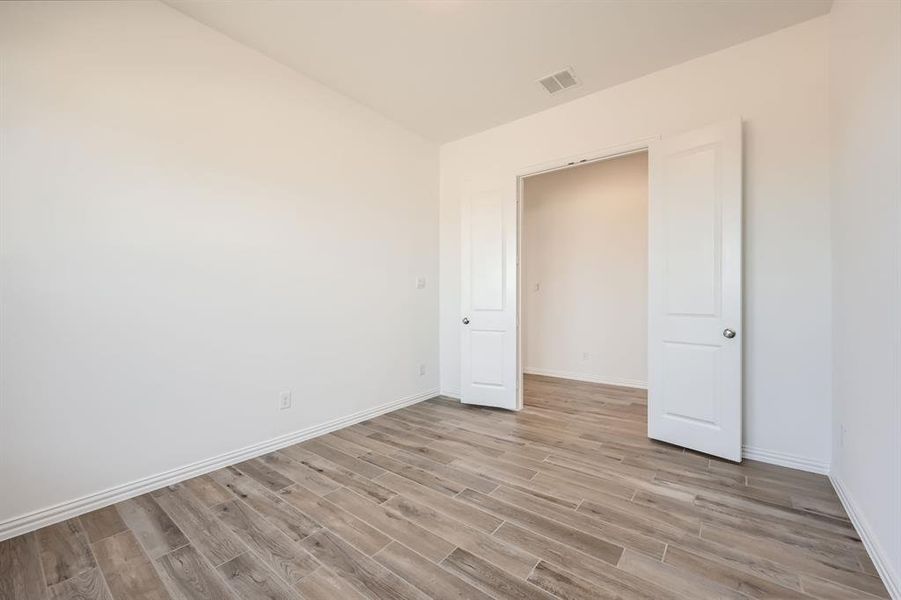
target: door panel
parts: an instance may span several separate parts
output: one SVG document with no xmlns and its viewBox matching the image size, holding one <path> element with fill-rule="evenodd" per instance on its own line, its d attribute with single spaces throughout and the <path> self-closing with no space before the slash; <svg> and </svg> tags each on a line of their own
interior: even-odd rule
<svg viewBox="0 0 901 600">
<path fill-rule="evenodd" d="M 715 383 L 717 376 L 717 346 L 664 342 L 662 357 L 663 361 L 663 386 L 667 392 L 663 397 L 665 404 L 664 409 L 665 415 L 714 426 L 720 421 L 717 409 Z"/>
<path fill-rule="evenodd" d="M 472 362 L 472 369 L 471 376 L 472 384 L 479 386 L 502 386 L 505 380 L 503 351 L 505 346 L 505 332 L 476 329 L 470 328 L 470 335 Z"/>
<path fill-rule="evenodd" d="M 502 199 L 496 192 L 486 191 L 473 195 L 470 216 L 472 307 L 477 310 L 504 310 L 504 229 Z"/>
<path fill-rule="evenodd" d="M 711 316 L 720 313 L 719 290 L 721 221 L 718 217 L 717 190 L 717 150 L 714 145 L 672 154 L 662 164 L 663 171 L 660 175 L 667 193 L 661 200 L 664 217 L 665 271 L 666 309 L 668 314 L 700 315 Z"/>
<path fill-rule="evenodd" d="M 649 370 L 648 429 L 650 437 L 733 460 L 741 459 L 742 373 L 741 330 L 741 123 L 737 120 L 661 139 L 649 145 Z M 726 338 L 727 329 L 736 333 Z"/>
<path fill-rule="evenodd" d="M 461 222 L 462 262 L 461 313 L 461 400 L 465 403 L 512 409 L 519 409 L 516 325 L 516 251 L 517 247 L 516 196 L 516 178 L 512 176 L 508 179 L 491 179 L 469 182 L 465 189 Z"/>
</svg>

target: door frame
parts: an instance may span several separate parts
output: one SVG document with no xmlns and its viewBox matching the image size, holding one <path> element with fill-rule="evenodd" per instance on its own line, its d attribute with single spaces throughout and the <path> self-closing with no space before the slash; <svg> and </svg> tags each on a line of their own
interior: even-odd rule
<svg viewBox="0 0 901 600">
<path fill-rule="evenodd" d="M 517 399 L 516 410 L 523 409 L 523 395 L 522 316 L 523 280 L 522 273 L 522 248 L 524 199 L 523 194 L 524 180 L 529 177 L 577 167 L 648 151 L 651 143 L 662 138 L 658 135 L 639 139 L 628 143 L 609 146 L 576 155 L 571 155 L 516 169 L 517 184 L 516 213 L 516 296 L 515 319 L 517 361 Z"/>
</svg>

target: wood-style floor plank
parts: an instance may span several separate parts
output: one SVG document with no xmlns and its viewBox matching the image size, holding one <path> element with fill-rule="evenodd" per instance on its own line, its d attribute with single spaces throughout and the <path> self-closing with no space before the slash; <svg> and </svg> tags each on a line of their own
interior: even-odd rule
<svg viewBox="0 0 901 600">
<path fill-rule="evenodd" d="M 365 596 L 361 595 L 352 585 L 329 568 L 322 566 L 296 586 L 303 600 L 366 600 Z"/>
<path fill-rule="evenodd" d="M 395 494 L 391 491 L 365 477 L 344 468 L 318 455 L 308 451 L 298 446 L 292 446 L 281 451 L 282 454 L 312 470 L 332 480 L 338 485 L 352 490 L 375 503 L 381 503 Z"/>
<path fill-rule="evenodd" d="M 362 551 L 367 554 L 373 554 L 389 543 L 391 539 L 376 528 L 339 507 L 327 499 L 318 496 L 298 485 L 281 492 L 279 496 L 285 501 L 321 524 L 327 529 L 336 533 Z"/>
<path fill-rule="evenodd" d="M 237 469 L 229 467 L 213 473 L 211 477 L 226 489 L 230 491 L 233 496 L 244 502 L 293 540 L 299 541 L 321 529 L 319 523 L 287 503 L 279 496 L 271 493 L 253 479 L 248 477 Z"/>
<path fill-rule="evenodd" d="M 40 556 L 37 539 L 35 533 L 30 533 L 14 538 L 0 542 L 0 597 L 4 600 L 41 600 L 47 597 L 47 591 L 41 567 Z"/>
<path fill-rule="evenodd" d="M 466 469 L 434 461 L 426 457 L 406 452 L 398 452 L 391 455 L 392 458 L 419 468 L 443 478 L 455 482 L 464 487 L 485 493 L 489 493 L 498 487 L 499 482 L 485 475 Z"/>
<path fill-rule="evenodd" d="M 273 469 L 266 459 L 271 457 L 271 455 L 267 455 L 258 459 L 253 459 L 234 465 L 240 470 L 257 481 L 269 490 L 275 492 L 288 487 L 295 483 L 294 481 L 277 470 Z"/>
<path fill-rule="evenodd" d="M 293 585 L 316 570 L 319 565 L 311 556 L 286 535 L 249 506 L 239 500 L 231 500 L 213 508 L 219 519 L 229 527 L 263 562 L 289 584 Z"/>
<path fill-rule="evenodd" d="M 698 576 L 708 579 L 751 598 L 767 599 L 796 600 L 810 599 L 805 594 L 779 585 L 765 579 L 746 572 L 735 569 L 721 563 L 712 558 L 706 558 L 687 551 L 675 545 L 669 545 L 663 562 L 689 575 L 693 573 Z"/>
<path fill-rule="evenodd" d="M 464 485 L 448 479 L 426 470 L 392 458 L 371 452 L 361 457 L 361 458 L 378 466 L 385 470 L 416 482 L 424 486 L 449 496 L 455 495 L 465 489 Z"/>
<path fill-rule="evenodd" d="M 382 443 L 369 437 L 363 432 L 357 430 L 354 425 L 350 427 L 333 432 L 334 436 L 365 449 L 366 451 L 356 456 L 360 457 L 367 453 L 372 452 L 387 456 L 396 451 L 396 447 Z"/>
<path fill-rule="evenodd" d="M 156 563 L 161 577 L 174 600 L 233 600 L 237 598 L 231 591 L 227 589 L 221 577 L 215 573 L 209 563 L 191 546 L 184 546 L 157 559 Z"/>
<path fill-rule="evenodd" d="M 441 396 L 0 543 L 0 600 L 511 600 L 702 600 L 706 599 L 763 600 L 875 600 L 889 596 L 827 477 L 753 461 L 736 464 L 646 438 L 647 410 L 644 391 L 547 377 L 526 376 L 523 411 L 512 412 L 463 404 Z"/>
<path fill-rule="evenodd" d="M 812 597 L 822 600 L 847 600 L 852 598 L 856 600 L 872 600 L 875 598 L 883 598 L 888 596 L 879 596 L 867 594 L 858 590 L 846 587 L 834 582 L 812 576 L 801 576 L 801 586 L 804 591 Z"/>
<path fill-rule="evenodd" d="M 342 451 L 319 439 L 315 439 L 302 443 L 301 447 L 330 461 L 348 470 L 368 478 L 373 479 L 384 473 L 384 470 L 376 466 L 361 460 Z"/>
<path fill-rule="evenodd" d="M 184 481 L 183 485 L 199 500 L 207 507 L 211 507 L 233 499 L 231 493 L 214 480 L 208 474 Z"/>
<path fill-rule="evenodd" d="M 329 531 L 322 531 L 306 539 L 302 543 L 306 549 L 325 565 L 366 597 L 390 600 L 422 600 L 428 597 L 399 576 L 362 553 Z"/>
<path fill-rule="evenodd" d="M 313 468 L 289 458 L 285 455 L 278 453 L 272 453 L 263 456 L 259 459 L 269 468 L 286 478 L 291 482 L 298 484 L 322 496 L 341 487 L 338 483 Z"/>
<path fill-rule="evenodd" d="M 458 548 L 441 563 L 446 569 L 496 597 L 514 600 L 551 600 L 553 597 L 527 581 L 513 576 L 463 549 Z"/>
<path fill-rule="evenodd" d="M 92 545 L 99 565 L 113 598 L 139 598 L 143 600 L 171 600 L 170 596 L 158 574 L 140 546 L 134 534 L 130 530 L 103 539 Z"/>
<path fill-rule="evenodd" d="M 701 531 L 701 537 L 725 545 L 742 548 L 746 553 L 762 557 L 775 557 L 789 568 L 802 573 L 821 577 L 839 584 L 868 593 L 879 593 L 884 591 L 884 586 L 878 578 L 842 564 L 844 557 L 840 554 L 829 556 L 807 553 L 799 553 L 794 548 L 775 540 L 755 537 L 721 527 L 704 525 Z"/>
<path fill-rule="evenodd" d="M 406 518 L 457 546 L 470 552 L 492 563 L 510 573 L 524 578 L 539 560 L 525 549 L 521 549 L 510 545 L 495 537 L 467 526 L 463 523 L 434 510 L 430 507 L 399 496 L 391 499 L 387 504 L 396 510 Z"/>
<path fill-rule="evenodd" d="M 433 561 L 438 562 L 450 553 L 454 549 L 454 545 L 407 519 L 398 511 L 389 506 L 381 505 L 374 505 L 350 490 L 345 488 L 329 494 L 326 498 L 358 518 L 374 526 L 387 536 L 398 541 Z"/>
<path fill-rule="evenodd" d="M 374 556 L 375 560 L 402 577 L 431 598 L 438 600 L 492 600 L 491 597 L 454 575 L 430 562 L 422 556 L 399 543 L 393 542 Z"/>
<path fill-rule="evenodd" d="M 457 501 L 407 478 L 401 477 L 393 473 L 388 473 L 378 478 L 379 482 L 404 497 L 439 511 L 469 526 L 490 534 L 500 526 L 503 520 L 490 514 Z"/>
<path fill-rule="evenodd" d="M 114 506 L 108 506 L 81 516 L 79 518 L 89 540 L 93 543 L 129 529 Z"/>
<path fill-rule="evenodd" d="M 604 598 L 616 599 L 621 595 L 606 595 L 598 590 L 587 581 L 565 571 L 561 568 L 541 560 L 529 576 L 527 581 L 563 600 L 594 600 Z"/>
<path fill-rule="evenodd" d="M 179 527 L 197 549 L 202 554 L 215 566 L 219 565 L 232 559 L 245 552 L 246 548 L 235 535 L 228 529 L 184 487 L 177 486 L 172 489 L 167 489 L 156 498 L 159 505 Z"/>
<path fill-rule="evenodd" d="M 294 600 L 298 597 L 294 590 L 281 579 L 258 558 L 249 552 L 240 555 L 218 567 L 219 572 L 238 597 L 247 600 Z"/>
<path fill-rule="evenodd" d="M 78 519 L 71 519 L 46 527 L 37 531 L 37 538 L 40 548 L 40 554 L 46 585 L 51 586 L 62 582 L 97 566 L 86 535 Z"/>
<path fill-rule="evenodd" d="M 590 583 L 599 595 L 614 597 L 622 596 L 638 600 L 673 600 L 678 597 L 665 590 L 616 568 L 616 563 L 611 564 L 577 550 L 568 545 L 546 537 L 514 524 L 505 522 L 498 530 L 495 535 L 511 544 L 527 549 L 540 557 L 542 562 L 554 564 Z M 534 582 L 541 587 L 546 587 Z"/>
<path fill-rule="evenodd" d="M 93 568 L 76 576 L 66 580 L 49 588 L 51 600 L 113 600 L 110 592 L 99 568 Z M 25 599 L 40 598 L 44 596 L 21 596 Z"/>
<path fill-rule="evenodd" d="M 560 540 L 576 549 L 595 556 L 607 557 L 614 556 L 618 558 L 623 550 L 623 546 L 607 540 L 617 539 L 630 547 L 639 547 L 649 554 L 662 557 L 665 547 L 665 543 L 623 531 L 615 531 L 615 526 L 604 528 L 598 527 L 588 518 L 584 519 L 577 513 L 558 515 L 551 511 L 555 518 L 549 518 L 527 508 L 535 508 L 539 501 L 520 494 L 518 505 L 507 503 L 471 490 L 465 490 L 459 497 L 468 503 L 551 538 Z M 569 526 L 560 520 L 555 520 L 557 516 L 573 524 Z"/>
<path fill-rule="evenodd" d="M 150 558 L 155 559 L 188 544 L 187 538 L 169 516 L 158 504 L 153 496 L 147 494 L 120 503 L 115 505 L 124 522 L 136 536 Z"/>
<path fill-rule="evenodd" d="M 747 596 L 719 584 L 705 577 L 681 570 L 637 552 L 627 550 L 622 557 L 618 567 L 643 579 L 652 582 L 662 588 L 673 590 L 686 598 L 702 600 L 746 600 Z"/>
</svg>

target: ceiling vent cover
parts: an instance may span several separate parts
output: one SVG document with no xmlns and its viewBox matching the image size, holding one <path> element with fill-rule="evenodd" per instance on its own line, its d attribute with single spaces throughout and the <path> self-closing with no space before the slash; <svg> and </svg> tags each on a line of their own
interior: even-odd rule
<svg viewBox="0 0 901 600">
<path fill-rule="evenodd" d="M 578 86 L 580 82 L 576 78 L 574 73 L 571 68 L 567 69 L 540 79 L 538 81 L 549 94 L 554 94 L 568 88 Z"/>
</svg>

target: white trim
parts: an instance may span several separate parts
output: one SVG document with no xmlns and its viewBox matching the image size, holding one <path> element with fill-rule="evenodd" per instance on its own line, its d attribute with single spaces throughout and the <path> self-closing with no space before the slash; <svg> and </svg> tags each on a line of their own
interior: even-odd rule
<svg viewBox="0 0 901 600">
<path fill-rule="evenodd" d="M 782 452 L 769 450 L 747 446 L 742 446 L 742 457 L 766 463 L 800 470 L 819 474 L 828 475 L 830 472 L 830 464 L 818 460 Z"/>
<path fill-rule="evenodd" d="M 879 543 L 877 538 L 873 535 L 871 526 L 843 483 L 837 474 L 831 474 L 829 477 L 836 492 L 855 529 L 859 535 L 870 558 L 874 564 L 891 598 L 901 600 L 901 574 L 895 572 L 889 559 L 888 554 Z"/>
<path fill-rule="evenodd" d="M 446 389 L 440 391 L 440 395 L 459 400 L 461 399 L 461 393 L 460 389 Z"/>
<path fill-rule="evenodd" d="M 16 517 L 0 523 L 0 541 L 7 539 L 102 508 L 165 486 L 170 485 L 307 440 L 434 397 L 439 394 L 436 388 L 406 397 L 261 442 L 236 450 L 114 487 Z"/>
<path fill-rule="evenodd" d="M 623 378 L 601 376 L 589 375 L 578 373 L 526 367 L 522 370 L 524 374 L 537 375 L 579 381 L 640 389 L 647 389 L 647 382 L 639 380 Z"/>
<path fill-rule="evenodd" d="M 647 151 L 651 142 L 661 139 L 661 134 L 652 136 L 621 144 L 609 145 L 586 152 L 569 155 L 550 160 L 523 166 L 517 169 L 516 177 L 524 178 L 549 172 L 620 157 L 628 154 Z"/>
</svg>

